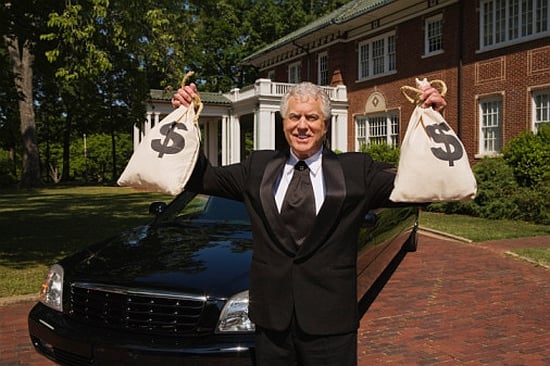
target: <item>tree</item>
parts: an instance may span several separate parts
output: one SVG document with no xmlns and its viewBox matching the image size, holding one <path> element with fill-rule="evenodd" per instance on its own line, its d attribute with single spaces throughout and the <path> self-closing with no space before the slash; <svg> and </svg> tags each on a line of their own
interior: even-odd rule
<svg viewBox="0 0 550 366">
<path fill-rule="evenodd" d="M 3 65 L 9 65 L 13 87 L 0 90 L 0 142 L 5 150 L 22 147 L 22 185 L 29 186 L 40 184 L 40 154 L 44 157 L 45 168 L 55 164 L 50 147 L 63 146 L 62 178 L 71 179 L 70 154 L 71 141 L 81 139 L 84 134 L 104 133 L 111 136 L 113 179 L 118 175 L 116 132 L 128 132 L 133 124 L 141 123 L 144 115 L 144 104 L 151 88 L 177 87 L 186 71 L 194 70 L 197 83 L 202 90 L 223 91 L 253 83 L 257 77 L 257 70 L 240 62 L 246 56 L 345 2 L 341 0 L 306 1 L 302 0 L 163 0 L 5 0 L 0 10 L 0 33 L 4 40 L 0 55 Z M 15 144 L 10 133 L 17 123 L 22 143 Z M 13 95 L 19 97 L 14 104 Z M 38 143 L 46 145 L 38 149 Z"/>
<path fill-rule="evenodd" d="M 21 146 L 20 142 L 18 108 L 17 109 L 18 100 L 12 75 L 11 64 L 8 53 L 6 48 L 0 48 L 0 148 L 7 152 L 4 154 L 5 160 L 0 162 L 0 184 L 13 183 L 16 181 L 18 166 L 17 168 L 18 151 Z"/>
<path fill-rule="evenodd" d="M 55 44 L 46 54 L 50 61 L 56 65 L 56 74 L 60 87 L 62 103 L 66 106 L 64 137 L 63 181 L 69 179 L 70 170 L 70 140 L 78 130 L 78 136 L 91 130 L 112 134 L 112 157 L 116 160 L 115 130 L 120 129 L 128 130 L 133 124 L 142 121 L 144 113 L 143 104 L 150 88 L 169 84 L 183 76 L 182 64 L 186 54 L 185 41 L 192 34 L 189 30 L 185 1 L 121 0 L 110 1 L 103 0 L 73 1 L 67 0 L 62 12 L 51 12 L 49 23 L 52 32 L 43 35 L 42 39 Z M 112 162 L 113 178 L 117 177 L 116 162 Z M 151 79 L 158 84 L 150 85 Z"/>
<path fill-rule="evenodd" d="M 33 98 L 33 67 L 35 59 L 35 52 L 39 32 L 45 21 L 46 8 L 52 9 L 56 7 L 48 1 L 32 0 L 19 0 L 13 2 L 5 1 L 1 10 L 3 20 L 0 29 L 4 43 L 9 55 L 12 69 L 12 77 L 18 97 L 18 106 L 20 121 L 20 132 L 23 146 L 21 184 L 22 187 L 33 187 L 41 184 L 40 173 L 40 162 L 36 137 L 36 125 Z"/>
<path fill-rule="evenodd" d="M 194 14 L 197 30 L 193 45 L 192 66 L 203 83 L 201 87 L 208 91 L 227 91 L 233 88 L 253 84 L 257 78 L 258 72 L 252 67 L 241 62 L 247 56 L 345 3 L 350 0 L 326 0 L 322 1 L 302 0 L 192 0 L 190 4 L 190 11 Z"/>
</svg>

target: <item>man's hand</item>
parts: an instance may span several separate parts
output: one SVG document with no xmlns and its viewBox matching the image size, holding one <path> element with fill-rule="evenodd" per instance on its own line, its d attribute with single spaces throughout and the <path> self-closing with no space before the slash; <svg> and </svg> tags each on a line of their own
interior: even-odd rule
<svg viewBox="0 0 550 366">
<path fill-rule="evenodd" d="M 422 89 L 424 93 L 419 97 L 422 101 L 421 108 L 427 108 L 431 107 L 438 112 L 443 110 L 447 105 L 446 101 L 437 89 L 432 86 L 428 86 Z"/>
<path fill-rule="evenodd" d="M 172 107 L 177 108 L 183 105 L 188 107 L 193 100 L 193 99 L 198 93 L 195 83 L 190 84 L 178 89 L 171 99 Z"/>
</svg>

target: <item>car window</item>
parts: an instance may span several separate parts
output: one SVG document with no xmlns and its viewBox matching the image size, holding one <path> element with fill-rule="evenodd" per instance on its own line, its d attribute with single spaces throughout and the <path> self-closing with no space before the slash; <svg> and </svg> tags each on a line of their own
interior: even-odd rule
<svg viewBox="0 0 550 366">
<path fill-rule="evenodd" d="M 193 221 L 202 222 L 217 222 L 235 224 L 250 224 L 249 218 L 246 208 L 242 202 L 213 196 L 197 195 L 192 201 L 188 203 L 182 211 L 183 218 Z"/>
</svg>

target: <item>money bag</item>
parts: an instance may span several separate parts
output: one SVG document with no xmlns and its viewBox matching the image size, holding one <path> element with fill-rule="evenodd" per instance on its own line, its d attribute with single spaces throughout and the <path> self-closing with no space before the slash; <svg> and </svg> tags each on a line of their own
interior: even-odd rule
<svg viewBox="0 0 550 366">
<path fill-rule="evenodd" d="M 202 108 L 201 100 L 190 103 L 189 107 L 181 106 L 173 111 L 164 118 L 146 134 L 132 155 L 126 167 L 117 182 L 121 186 L 131 187 L 142 191 L 159 192 L 173 195 L 177 195 L 183 191 L 188 180 L 191 175 L 197 160 L 200 147 L 200 130 L 198 124 L 198 117 Z"/>
<path fill-rule="evenodd" d="M 417 104 L 410 118 L 406 132 L 400 148 L 400 157 L 393 190 L 389 198 L 394 202 L 407 202 L 416 203 L 443 202 L 469 200 L 474 198 L 477 190 L 477 184 L 465 149 L 459 138 L 440 113 L 431 108 L 421 108 L 418 98 L 410 98 L 404 93 L 408 100 Z M 422 90 L 411 88 L 401 90 L 413 90 L 417 93 L 417 97 L 422 94 Z M 421 87 L 427 83 L 425 79 L 421 81 L 417 79 L 417 86 Z"/>
</svg>

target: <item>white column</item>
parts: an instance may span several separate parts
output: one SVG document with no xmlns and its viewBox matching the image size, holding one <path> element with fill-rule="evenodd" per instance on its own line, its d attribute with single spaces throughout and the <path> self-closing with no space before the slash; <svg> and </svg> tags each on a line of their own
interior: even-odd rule
<svg viewBox="0 0 550 366">
<path fill-rule="evenodd" d="M 221 143 L 222 147 L 222 165 L 226 165 L 234 163 L 240 162 L 240 122 L 237 116 L 222 116 L 222 139 Z"/>
<path fill-rule="evenodd" d="M 134 125 L 133 128 L 133 146 L 134 152 L 138 146 L 139 146 L 141 138 L 141 129 L 136 125 Z M 143 126 L 143 123 L 142 124 Z"/>
<path fill-rule="evenodd" d="M 259 108 L 254 115 L 254 150 L 269 149 L 275 149 L 275 113 L 269 110 L 262 109 L 261 104 Z"/>
<path fill-rule="evenodd" d="M 228 164 L 237 163 L 241 161 L 241 144 L 240 123 L 240 119 L 235 116 L 231 116 L 228 118 L 229 124 L 230 135 L 229 146 L 229 151 Z"/>
<path fill-rule="evenodd" d="M 146 114 L 146 120 L 140 124 L 142 125 L 140 126 L 134 126 L 134 137 L 133 135 L 134 143 L 134 150 L 136 149 L 143 139 L 147 132 L 151 129 L 152 117 L 153 112 L 151 111 L 147 111 Z"/>
<path fill-rule="evenodd" d="M 221 164 L 223 165 L 227 165 L 229 160 L 229 145 L 228 141 L 229 127 L 229 119 L 226 115 L 222 117 L 221 128 L 221 151 L 222 149 Z"/>
<path fill-rule="evenodd" d="M 348 152 L 347 145 L 347 111 L 333 111 L 331 122 L 331 146 L 333 150 L 338 150 L 342 152 Z"/>
<path fill-rule="evenodd" d="M 157 125 L 158 125 L 158 124 L 160 120 L 160 112 L 155 112 L 153 113 L 154 117 L 154 124 L 150 124 L 150 129 Z"/>
</svg>

